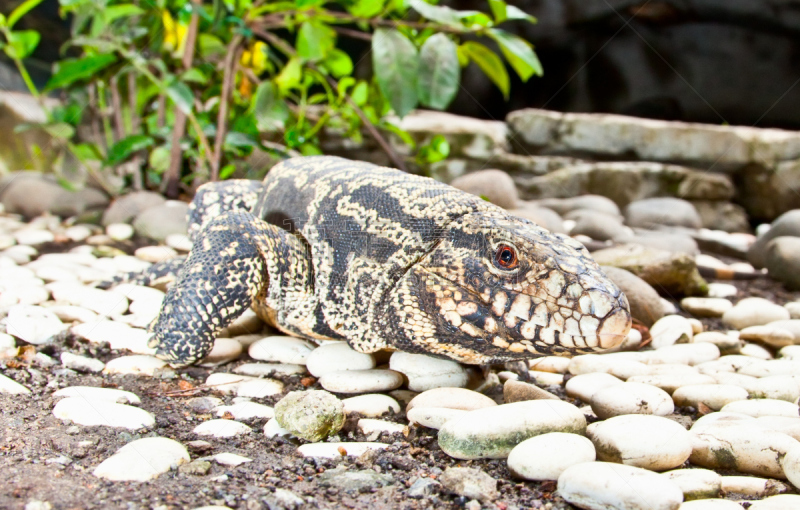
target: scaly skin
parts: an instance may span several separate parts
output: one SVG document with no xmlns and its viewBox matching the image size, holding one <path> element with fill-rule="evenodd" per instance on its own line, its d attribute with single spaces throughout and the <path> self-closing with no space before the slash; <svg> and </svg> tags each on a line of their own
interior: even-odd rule
<svg viewBox="0 0 800 510">
<path fill-rule="evenodd" d="M 323 156 L 290 159 L 274 167 L 261 185 L 252 181 L 232 181 L 203 185 L 192 207 L 194 247 L 168 294 L 156 324 L 153 342 L 161 357 L 179 366 L 201 360 L 212 347 L 216 334 L 249 307 L 274 326 L 290 334 L 315 339 L 342 339 L 362 353 L 388 348 L 431 354 L 474 364 L 533 357 L 545 354 L 566 355 L 600 351 L 620 344 L 630 329 L 631 319 L 625 295 L 606 277 L 581 244 L 565 236 L 551 233 L 470 194 L 432 180 L 373 165 Z M 513 251 L 513 263 L 506 267 L 503 257 L 510 259 Z"/>
</svg>

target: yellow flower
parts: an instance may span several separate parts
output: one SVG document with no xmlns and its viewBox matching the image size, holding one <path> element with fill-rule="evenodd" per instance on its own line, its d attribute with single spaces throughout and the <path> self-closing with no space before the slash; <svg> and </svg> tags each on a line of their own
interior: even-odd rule
<svg viewBox="0 0 800 510">
<path fill-rule="evenodd" d="M 177 58 L 182 57 L 185 47 L 188 30 L 188 24 L 180 21 L 176 23 L 168 10 L 162 10 L 162 21 L 164 28 L 164 40 L 163 45 L 164 49 L 172 53 Z"/>
<path fill-rule="evenodd" d="M 255 41 L 250 46 L 250 48 L 244 50 L 240 59 L 240 65 L 247 68 L 251 69 L 257 76 L 272 68 L 267 55 L 268 48 L 267 44 L 262 41 Z"/>
</svg>

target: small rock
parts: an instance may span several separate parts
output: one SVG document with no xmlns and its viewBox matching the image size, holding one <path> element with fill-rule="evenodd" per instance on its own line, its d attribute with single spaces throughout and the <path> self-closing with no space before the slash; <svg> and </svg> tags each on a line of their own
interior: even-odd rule
<svg viewBox="0 0 800 510">
<path fill-rule="evenodd" d="M 164 241 L 169 234 L 182 234 L 186 235 L 188 229 L 187 214 L 189 205 L 182 202 L 172 201 L 167 201 L 161 205 L 153 206 L 143 210 L 136 217 L 133 221 L 133 225 L 137 234 L 141 236 L 150 238 L 159 241 Z"/>
<path fill-rule="evenodd" d="M 601 461 L 616 462 L 655 471 L 661 471 L 678 467 L 688 459 L 692 451 L 691 436 L 682 426 L 671 420 L 657 416 L 637 415 L 624 415 L 615 417 L 588 425 L 586 432 L 587 436 L 593 443 L 597 453 L 597 459 Z"/>
<path fill-rule="evenodd" d="M 137 249 L 134 253 L 136 257 L 144 261 L 152 263 L 160 263 L 174 258 L 178 255 L 176 251 L 170 247 L 153 245 L 154 246 L 144 246 Z"/>
<path fill-rule="evenodd" d="M 239 374 L 256 377 L 260 377 L 272 375 L 277 375 L 286 376 L 302 374 L 306 373 L 306 367 L 302 365 L 274 363 L 245 363 L 234 368 L 234 373 Z"/>
<path fill-rule="evenodd" d="M 648 366 L 643 363 L 621 355 L 626 353 L 615 353 L 602 355 L 592 354 L 575 356 L 572 360 L 569 366 L 569 372 L 574 375 L 580 375 L 594 373 L 605 373 L 610 374 L 621 379 L 627 379 L 633 376 L 640 375 L 647 375 L 649 372 Z"/>
<path fill-rule="evenodd" d="M 800 417 L 800 409 L 797 404 L 781 400 L 765 399 L 753 399 L 749 400 L 743 400 L 732 402 L 724 406 L 720 411 L 727 412 L 739 413 L 755 417 L 770 416 Z"/>
<path fill-rule="evenodd" d="M 63 324 L 54 313 L 42 307 L 30 305 L 18 305 L 10 307 L 6 319 L 6 332 L 27 342 L 33 344 L 38 345 L 49 343 L 53 336 L 67 329 L 69 325 Z"/>
<path fill-rule="evenodd" d="M 182 233 L 177 234 L 170 234 L 166 236 L 165 240 L 165 244 L 170 247 L 180 252 L 187 252 L 191 251 L 192 247 L 192 243 L 188 236 Z"/>
<path fill-rule="evenodd" d="M 658 374 L 642 376 L 635 376 L 628 379 L 627 382 L 643 383 L 658 387 L 663 390 L 672 395 L 678 389 L 684 386 L 707 385 L 714 385 L 716 382 L 714 378 L 707 375 L 695 373 L 679 373 Z"/>
<path fill-rule="evenodd" d="M 81 372 L 95 373 L 100 372 L 105 368 L 105 364 L 101 361 L 96 359 L 80 356 L 67 352 L 63 352 L 60 358 L 64 367 Z"/>
<path fill-rule="evenodd" d="M 510 403 L 524 401 L 545 399 L 560 400 L 559 397 L 534 385 L 509 379 L 505 383 L 503 387 L 504 403 Z"/>
<path fill-rule="evenodd" d="M 292 364 L 296 364 L 305 365 L 308 357 L 315 348 L 315 346 L 306 341 L 287 336 L 269 336 L 252 344 L 247 351 L 252 358 L 259 360 Z"/>
<path fill-rule="evenodd" d="M 223 405 L 223 400 L 215 397 L 195 397 L 186 401 L 186 405 L 194 412 L 200 414 L 208 414 L 218 407 Z"/>
<path fill-rule="evenodd" d="M 664 476 L 641 468 L 608 462 L 587 462 L 568 467 L 558 479 L 558 492 L 567 501 L 581 508 L 596 509 L 642 510 L 676 510 L 683 500 L 683 494 L 679 486 Z"/>
<path fill-rule="evenodd" d="M 217 366 L 238 359 L 243 350 L 242 345 L 238 342 L 232 339 L 226 338 L 217 338 L 212 349 L 201 362 L 201 366 Z"/>
<path fill-rule="evenodd" d="M 507 460 L 509 470 L 514 476 L 528 480 L 557 480 L 561 473 L 570 466 L 584 462 L 593 462 L 596 458 L 595 448 L 590 440 L 585 437 L 575 434 L 554 432 L 540 435 L 525 440 L 512 449 Z"/>
<path fill-rule="evenodd" d="M 591 397 L 591 408 L 602 419 L 627 414 L 650 414 L 658 416 L 665 416 L 673 413 L 674 407 L 672 399 L 668 393 L 658 388 L 646 384 L 631 382 L 611 386 L 597 392 Z"/>
<path fill-rule="evenodd" d="M 693 464 L 711 469 L 730 469 L 759 476 L 778 478 L 785 478 L 779 459 L 799 445 L 798 441 L 782 433 L 757 428 L 746 425 L 733 424 L 724 426 L 713 424 L 699 432 L 693 431 L 693 450 L 689 460 Z"/>
<path fill-rule="evenodd" d="M 204 436 L 208 435 L 220 438 L 227 438 L 249 433 L 252 431 L 247 425 L 233 420 L 219 419 L 213 419 L 204 422 L 194 428 L 193 433 Z"/>
<path fill-rule="evenodd" d="M 227 452 L 217 454 L 212 457 L 214 461 L 221 465 L 234 467 L 245 463 L 252 462 L 252 459 L 232 453 Z"/>
<path fill-rule="evenodd" d="M 790 449 L 781 460 L 781 465 L 787 479 L 796 487 L 800 486 L 800 442 L 797 442 L 797 445 Z"/>
<path fill-rule="evenodd" d="M 777 480 L 747 476 L 723 476 L 721 479 L 721 490 L 727 494 L 733 493 L 760 498 L 776 495 L 790 490 L 786 484 Z"/>
<path fill-rule="evenodd" d="M 325 389 L 332 392 L 341 393 L 366 393 L 386 391 L 398 388 L 402 385 L 403 379 L 401 374 L 393 370 L 385 370 L 373 369 L 371 370 L 354 370 L 340 371 L 324 374 L 319 380 L 319 384 Z"/>
<path fill-rule="evenodd" d="M 715 331 L 697 333 L 693 338 L 693 343 L 699 343 L 706 342 L 711 343 L 717 346 L 721 355 L 738 354 L 740 351 L 742 346 L 740 340 L 734 336 Z"/>
<path fill-rule="evenodd" d="M 0 373 L 0 393 L 11 394 L 27 394 L 31 393 L 29 389 L 10 378 Z"/>
<path fill-rule="evenodd" d="M 239 375 L 227 373 L 215 373 L 210 375 L 206 380 L 205 385 L 223 393 L 235 393 L 241 397 L 262 398 L 282 393 L 285 385 L 281 382 L 273 379 L 257 378 L 244 375 Z"/>
<path fill-rule="evenodd" d="M 784 494 L 769 497 L 762 500 L 754 502 L 749 508 L 749 510 L 795 510 L 800 509 L 800 495 L 794 495 Z"/>
<path fill-rule="evenodd" d="M 109 224 L 106 228 L 106 234 L 112 239 L 116 241 L 124 241 L 129 239 L 133 237 L 134 231 L 133 227 L 131 225 L 124 223 L 115 223 Z"/>
<path fill-rule="evenodd" d="M 740 339 L 745 340 L 761 342 L 775 348 L 783 347 L 795 344 L 795 336 L 792 332 L 782 328 L 769 325 L 748 326 L 740 331 Z"/>
<path fill-rule="evenodd" d="M 411 424 L 418 424 L 425 427 L 439 430 L 446 422 L 456 418 L 460 418 L 469 411 L 457 409 L 430 407 L 417 407 L 407 412 L 407 418 Z"/>
<path fill-rule="evenodd" d="M 430 356 L 396 351 L 390 357 L 390 368 L 405 375 L 408 379 L 408 388 L 413 391 L 423 392 L 434 388 L 445 387 L 462 387 L 466 386 L 468 379 L 466 371 L 460 363 L 450 360 L 441 359 Z"/>
<path fill-rule="evenodd" d="M 227 406 L 217 406 L 214 410 L 218 417 L 223 417 L 228 413 L 236 420 L 246 420 L 256 418 L 265 418 L 269 419 L 274 417 L 274 411 L 272 407 L 252 402 L 242 402 Z"/>
<path fill-rule="evenodd" d="M 309 391 L 295 391 L 288 394 L 275 405 L 275 418 L 279 424 L 294 435 L 312 442 L 320 441 L 331 435 L 335 434 L 343 427 L 345 418 L 344 407 L 341 401 L 326 391 L 316 390 Z"/>
<path fill-rule="evenodd" d="M 673 399 L 676 405 L 697 407 L 699 402 L 716 411 L 720 410 L 732 402 L 748 399 L 748 394 L 747 390 L 737 386 L 725 384 L 704 384 L 702 385 L 688 385 L 678 388 L 673 394 Z"/>
<path fill-rule="evenodd" d="M 167 366 L 166 362 L 155 357 L 142 355 L 132 355 L 117 358 L 110 360 L 105 366 L 104 373 L 111 374 L 127 374 L 148 376 L 153 377 L 157 371 Z"/>
<path fill-rule="evenodd" d="M 478 392 L 462 388 L 436 388 L 421 393 L 416 396 L 407 404 L 406 409 L 407 412 L 416 407 L 423 408 L 435 407 L 455 409 L 468 411 L 497 406 L 496 402 L 490 398 Z"/>
<path fill-rule="evenodd" d="M 438 438 L 439 444 L 448 455 L 461 459 L 494 458 L 505 458 L 515 446 L 525 439 L 549 432 L 583 433 L 586 426 L 584 415 L 574 406 L 565 402 L 550 400 L 538 400 L 536 401 L 519 402 L 469 411 L 460 418 L 446 422 L 439 431 Z"/>
<path fill-rule="evenodd" d="M 744 342 L 740 350 L 740 354 L 751 357 L 764 360 L 769 360 L 773 358 L 772 353 L 764 347 L 760 345 L 753 343 L 748 342 Z"/>
<path fill-rule="evenodd" d="M 430 478 L 417 478 L 411 485 L 406 492 L 406 495 L 411 498 L 418 499 L 426 498 L 432 495 L 441 485 L 440 483 Z"/>
<path fill-rule="evenodd" d="M 341 400 L 346 414 L 357 413 L 362 416 L 369 417 L 378 417 L 388 412 L 395 413 L 400 413 L 400 406 L 395 399 L 386 395 L 378 394 L 367 394 L 348 398 Z"/>
<path fill-rule="evenodd" d="M 651 344 L 654 349 L 658 349 L 679 343 L 690 343 L 693 337 L 693 330 L 691 325 L 687 319 L 678 315 L 667 315 L 658 320 L 650 329 L 652 340 Z"/>
<path fill-rule="evenodd" d="M 100 400 L 87 400 L 83 398 L 69 397 L 61 400 L 56 404 L 53 410 L 53 415 L 57 418 L 64 420 L 69 420 L 77 424 L 88 426 L 104 426 L 125 428 L 135 430 L 146 427 L 152 427 L 155 423 L 154 417 L 146 411 L 132 406 Z"/>
<path fill-rule="evenodd" d="M 196 460 L 183 464 L 178 467 L 178 472 L 182 474 L 189 475 L 202 476 L 206 475 L 211 468 L 211 463 L 204 460 L 196 459 Z"/>
<path fill-rule="evenodd" d="M 687 364 L 693 366 L 709 361 L 717 360 L 720 356 L 720 351 L 718 347 L 711 343 L 692 343 L 690 344 L 678 344 L 667 346 L 652 352 L 648 353 L 647 362 L 651 364 Z"/>
<path fill-rule="evenodd" d="M 29 245 L 33 246 L 53 242 L 55 238 L 54 234 L 50 231 L 31 228 L 23 228 L 13 233 L 14 237 L 17 243 L 21 245 Z"/>
<path fill-rule="evenodd" d="M 368 442 L 353 442 L 339 443 L 334 442 L 330 443 L 311 443 L 300 445 L 296 451 L 305 457 L 317 457 L 337 459 L 346 456 L 351 456 L 358 457 L 371 450 L 381 450 L 386 449 L 389 445 L 380 443 Z"/>
<path fill-rule="evenodd" d="M 678 510 L 741 510 L 743 506 L 733 501 L 721 499 L 700 499 L 698 500 L 688 501 L 681 504 Z"/>
<path fill-rule="evenodd" d="M 363 418 L 358 420 L 357 427 L 362 433 L 368 436 L 374 435 L 375 440 L 382 433 L 392 434 L 399 433 L 408 436 L 409 430 L 408 426 L 383 420 L 371 419 L 365 419 Z"/>
<path fill-rule="evenodd" d="M 703 225 L 698 213 L 693 204 L 686 200 L 670 197 L 659 197 L 639 200 L 630 203 L 625 209 L 626 224 L 632 227 L 651 228 L 663 225 L 683 227 L 698 229 Z"/>
<path fill-rule="evenodd" d="M 796 290 L 800 288 L 800 265 L 797 264 L 800 259 L 800 238 L 796 237 L 782 236 L 774 238 L 766 245 L 765 252 L 765 266 L 769 273 L 770 277 L 784 284 L 790 289 Z"/>
<path fill-rule="evenodd" d="M 755 377 L 764 377 L 780 375 L 795 375 L 800 374 L 800 361 L 794 360 L 757 360 L 756 362 L 743 367 L 737 372 Z"/>
<path fill-rule="evenodd" d="M 178 442 L 170 439 L 159 437 L 149 437 L 130 442 L 121 448 L 111 457 L 102 462 L 93 472 L 94 476 L 114 481 L 133 481 L 144 482 L 170 470 L 172 466 L 189 462 L 190 458 L 186 448 Z"/>
<path fill-rule="evenodd" d="M 751 398 L 758 399 L 770 399 L 787 401 L 794 403 L 800 396 L 800 377 L 796 376 L 781 375 L 759 378 L 745 388 L 749 393 Z"/>
<path fill-rule="evenodd" d="M 149 191 L 134 191 L 118 198 L 112 202 L 108 209 L 103 214 L 102 225 L 108 225 L 118 223 L 129 223 L 138 214 L 146 209 L 164 204 L 166 200 L 161 194 Z"/>
<path fill-rule="evenodd" d="M 361 353 L 354 350 L 345 342 L 337 342 L 320 346 L 313 350 L 307 357 L 305 361 L 306 367 L 310 373 L 316 377 L 320 377 L 326 373 L 347 370 L 368 370 L 375 367 L 375 359 L 373 355 Z"/>
<path fill-rule="evenodd" d="M 738 293 L 738 289 L 734 286 L 730 284 L 720 283 L 714 282 L 708 284 L 708 297 L 713 298 L 724 298 L 735 297 Z"/>
<path fill-rule="evenodd" d="M 494 501 L 498 495 L 496 486 L 498 481 L 493 478 L 479 469 L 460 467 L 449 467 L 440 475 L 439 480 L 444 490 L 457 495 L 486 502 Z"/>
<path fill-rule="evenodd" d="M 585 402 L 590 402 L 594 394 L 603 389 L 623 383 L 625 381 L 606 373 L 585 373 L 571 378 L 566 384 L 565 388 L 567 395 L 573 398 L 578 398 Z"/>
<path fill-rule="evenodd" d="M 657 291 L 648 283 L 638 276 L 627 270 L 610 266 L 601 266 L 604 272 L 623 292 L 628 300 L 632 317 L 640 321 L 646 326 L 650 327 L 657 321 L 667 313 L 661 303 L 661 299 Z"/>
<path fill-rule="evenodd" d="M 722 316 L 722 322 L 736 329 L 741 330 L 750 326 L 764 325 L 774 321 L 789 319 L 790 317 L 788 310 L 763 298 L 755 297 L 742 299 Z"/>
<path fill-rule="evenodd" d="M 664 476 L 672 481 L 681 488 L 685 501 L 696 500 L 719 497 L 721 487 L 722 477 L 713 471 L 705 469 L 677 469 L 663 473 Z"/>
<path fill-rule="evenodd" d="M 529 369 L 544 372 L 548 372 L 564 374 L 568 372 L 568 367 L 570 363 L 570 359 L 568 358 L 556 356 L 545 356 L 540 358 L 536 358 L 528 360 Z"/>
<path fill-rule="evenodd" d="M 480 170 L 458 177 L 451 182 L 452 186 L 477 196 L 484 196 L 492 203 L 505 209 L 513 209 L 517 207 L 518 200 L 518 193 L 514 181 L 507 173 L 500 170 L 489 169 L 487 170 Z"/>
<path fill-rule="evenodd" d="M 710 297 L 706 298 L 690 297 L 680 300 L 681 308 L 690 313 L 696 316 L 703 317 L 720 317 L 734 306 L 728 299 Z"/>
<path fill-rule="evenodd" d="M 278 437 L 291 436 L 291 432 L 285 429 L 279 425 L 277 420 L 273 419 L 268 420 L 264 426 L 263 431 L 266 437 L 270 438 L 274 437 Z"/>
<path fill-rule="evenodd" d="M 98 400 L 115 403 L 140 404 L 140 400 L 138 396 L 131 392 L 110 388 L 82 386 L 71 386 L 59 390 L 52 394 L 55 397 L 77 397 L 82 398 L 88 401 L 94 401 Z"/>
</svg>

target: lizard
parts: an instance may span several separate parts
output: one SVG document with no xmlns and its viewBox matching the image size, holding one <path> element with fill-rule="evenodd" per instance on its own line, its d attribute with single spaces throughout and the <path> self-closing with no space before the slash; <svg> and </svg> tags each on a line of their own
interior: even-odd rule
<svg viewBox="0 0 800 510">
<path fill-rule="evenodd" d="M 208 183 L 199 187 L 189 209 L 189 235 L 193 245 L 188 256 L 152 268 L 140 277 L 140 282 L 152 281 L 170 270 L 178 272 L 152 325 L 151 347 L 174 366 L 185 366 L 205 358 L 219 333 L 250 307 L 266 322 L 289 335 L 315 340 L 344 340 L 356 351 L 367 353 L 385 349 L 427 354 L 471 364 L 485 364 L 548 355 L 570 355 L 603 351 L 622 343 L 632 324 L 627 298 L 596 264 L 582 244 L 568 236 L 552 233 L 483 199 L 427 177 L 331 156 L 313 156 L 285 159 L 269 170 L 263 181 L 235 180 Z"/>
</svg>

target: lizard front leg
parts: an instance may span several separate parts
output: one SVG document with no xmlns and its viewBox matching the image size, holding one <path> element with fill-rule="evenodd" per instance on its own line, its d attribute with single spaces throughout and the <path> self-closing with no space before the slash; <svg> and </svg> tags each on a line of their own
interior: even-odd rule
<svg viewBox="0 0 800 510">
<path fill-rule="evenodd" d="M 315 308 L 312 270 L 307 247 L 295 236 L 244 211 L 226 213 L 208 222 L 195 236 L 192 250 L 178 275 L 176 283 L 168 291 L 160 313 L 153 327 L 154 335 L 149 344 L 157 349 L 157 356 L 177 366 L 187 365 L 202 359 L 212 348 L 217 334 L 249 308 L 258 295 L 266 296 L 266 304 L 278 312 L 278 322 L 287 327 L 299 326 L 308 318 L 306 312 Z"/>
</svg>

